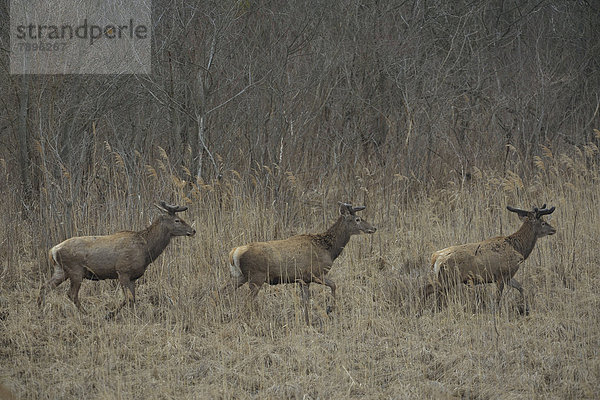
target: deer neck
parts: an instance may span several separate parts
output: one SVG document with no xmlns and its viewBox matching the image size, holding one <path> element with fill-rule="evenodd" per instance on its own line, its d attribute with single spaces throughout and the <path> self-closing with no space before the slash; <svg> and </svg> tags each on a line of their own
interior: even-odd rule
<svg viewBox="0 0 600 400">
<path fill-rule="evenodd" d="M 518 252 L 522 254 L 525 260 L 529 256 L 533 249 L 536 243 L 537 238 L 530 223 L 524 222 L 518 231 L 507 237 L 511 244 Z"/>
<path fill-rule="evenodd" d="M 170 242 L 171 235 L 165 225 L 160 223 L 160 218 L 152 223 L 149 227 L 140 233 L 145 240 L 146 244 L 146 252 L 148 263 L 153 262 L 164 250 Z"/>
<path fill-rule="evenodd" d="M 329 251 L 332 261 L 336 259 L 339 256 L 350 239 L 351 235 L 344 229 L 343 218 L 344 217 L 340 216 L 334 225 L 329 228 L 326 232 L 322 234 L 323 239 L 327 246 L 327 250 Z"/>
</svg>

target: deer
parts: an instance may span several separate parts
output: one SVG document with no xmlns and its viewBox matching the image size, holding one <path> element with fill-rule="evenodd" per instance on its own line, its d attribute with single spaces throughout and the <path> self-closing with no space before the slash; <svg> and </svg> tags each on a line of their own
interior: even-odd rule
<svg viewBox="0 0 600 400">
<path fill-rule="evenodd" d="M 135 302 L 135 281 L 143 275 L 149 265 L 162 253 L 169 243 L 172 237 L 181 236 L 194 236 L 196 232 L 192 227 L 176 214 L 185 211 L 187 207 L 166 204 L 163 200 L 156 207 L 164 214 L 156 218 L 150 226 L 140 231 L 122 231 L 110 235 L 98 236 L 81 236 L 68 239 L 50 249 L 48 256 L 50 263 L 54 268 L 53 276 L 41 286 L 37 302 L 40 308 L 44 302 L 46 291 L 54 289 L 66 280 L 70 279 L 70 288 L 68 296 L 82 314 L 87 314 L 81 305 L 78 295 L 81 284 L 84 279 L 95 281 L 109 279 L 118 279 L 125 297 L 121 304 L 107 315 L 107 319 L 113 318 L 126 303 L 132 306 Z"/>
<path fill-rule="evenodd" d="M 514 277 L 520 266 L 529 256 L 539 238 L 555 234 L 557 230 L 541 217 L 554 213 L 555 207 L 547 209 L 545 204 L 540 208 L 534 207 L 532 211 L 528 211 L 507 206 L 508 211 L 516 213 L 522 222 L 521 228 L 511 235 L 495 237 L 479 242 L 453 246 L 432 253 L 430 266 L 433 279 L 424 286 L 423 293 L 423 303 L 432 294 L 437 293 L 439 309 L 442 291 L 447 295 L 450 289 L 460 283 L 471 285 L 491 283 L 496 283 L 497 289 L 496 307 L 499 307 L 504 287 L 507 285 L 519 291 L 522 301 L 518 311 L 522 314 L 529 315 L 529 309 L 525 301 L 524 291 L 521 285 Z"/>
<path fill-rule="evenodd" d="M 13 400 L 17 399 L 15 395 L 4 385 L 1 382 L 0 384 L 0 399 L 3 400 Z"/>
<path fill-rule="evenodd" d="M 365 206 L 353 207 L 350 203 L 340 203 L 339 211 L 340 215 L 335 223 L 323 233 L 297 235 L 281 240 L 275 240 L 263 242 L 254 242 L 234 248 L 229 252 L 229 265 L 232 278 L 231 286 L 236 289 L 248 282 L 253 300 L 264 283 L 271 285 L 290 283 L 299 283 L 302 290 L 302 300 L 304 308 L 304 318 L 307 325 L 309 324 L 308 306 L 310 298 L 309 285 L 314 282 L 330 287 L 332 296 L 335 302 L 336 284 L 327 275 L 331 268 L 335 259 L 339 256 L 353 235 L 364 233 L 373 234 L 377 229 L 355 213 L 366 208 Z"/>
</svg>

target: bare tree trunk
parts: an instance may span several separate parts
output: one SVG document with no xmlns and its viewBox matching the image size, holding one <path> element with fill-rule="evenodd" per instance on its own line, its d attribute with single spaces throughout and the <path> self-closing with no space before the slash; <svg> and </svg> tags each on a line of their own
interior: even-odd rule
<svg viewBox="0 0 600 400">
<path fill-rule="evenodd" d="M 198 157 L 197 176 L 197 180 L 200 180 L 202 176 L 203 154 L 204 154 L 204 144 L 205 116 L 201 115 L 198 120 Z"/>
<path fill-rule="evenodd" d="M 19 106 L 18 133 L 17 131 L 19 146 L 19 163 L 23 200 L 22 204 L 24 208 L 24 214 L 26 214 L 28 204 L 30 203 L 32 194 L 31 178 L 30 173 L 29 143 L 28 119 L 29 97 L 29 78 L 26 74 L 21 76 L 21 86 L 19 96 Z"/>
</svg>

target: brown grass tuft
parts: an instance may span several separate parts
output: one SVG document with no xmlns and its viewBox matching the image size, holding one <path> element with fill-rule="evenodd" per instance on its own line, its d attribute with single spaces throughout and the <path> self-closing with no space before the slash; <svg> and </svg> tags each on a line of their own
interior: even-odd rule
<svg viewBox="0 0 600 400">
<path fill-rule="evenodd" d="M 38 286 L 51 273 L 44 261 L 48 246 L 41 244 L 43 232 L 49 232 L 51 245 L 64 239 L 64 229 L 47 230 L 41 221 L 4 214 L 0 230 L 0 378 L 20 399 L 56 398 L 309 398 L 600 398 L 600 270 L 596 262 L 600 247 L 599 171 L 585 167 L 585 158 L 596 152 L 591 146 L 587 153 L 563 155 L 544 150 L 543 157 L 534 159 L 538 174 L 534 181 L 509 171 L 506 175 L 479 169 L 468 182 L 450 182 L 436 189 L 421 186 L 406 193 L 403 188 L 420 186 L 409 178 L 390 177 L 389 184 L 399 189 L 392 192 L 375 177 L 342 187 L 338 176 L 314 188 L 309 179 L 264 165 L 248 177 L 231 170 L 218 182 L 189 183 L 189 171 L 182 177 L 174 176 L 165 153 L 153 167 L 142 161 L 132 167 L 131 182 L 108 182 L 105 190 L 93 189 L 75 200 L 70 211 L 76 222 L 73 235 L 85 228 L 101 234 L 124 228 L 140 229 L 149 222 L 153 203 L 162 198 L 175 202 L 191 198 L 185 219 L 196 224 L 197 238 L 177 238 L 139 282 L 137 306 L 111 321 L 104 320 L 105 312 L 116 305 L 121 294 L 116 282 L 84 282 L 80 296 L 89 315 L 80 315 L 66 296 L 67 284 L 50 294 L 42 311 L 35 306 Z M 229 297 L 218 291 L 230 279 L 226 259 L 230 247 L 251 241 L 281 238 L 297 233 L 323 230 L 336 219 L 337 200 L 361 201 L 352 195 L 369 196 L 365 217 L 379 228 L 375 235 L 354 237 L 330 272 L 340 291 L 336 311 L 329 316 L 325 311 L 332 299 L 327 288 L 312 284 L 311 326 L 304 325 L 300 295 L 293 285 L 269 287 L 259 293 L 256 307 L 249 302 L 246 286 Z M 494 312 L 494 287 L 459 288 L 443 311 L 434 313 L 430 301 L 419 319 L 419 291 L 425 282 L 430 252 L 446 246 L 513 232 L 520 222 L 504 209 L 507 204 L 525 207 L 545 203 L 558 207 L 551 220 L 559 232 L 553 237 L 542 239 L 518 273 L 533 311 L 527 318 L 517 314 L 518 293 L 508 289 L 498 314 Z M 57 205 L 43 214 L 48 221 L 68 222 L 65 210 Z M 124 184 L 140 188 L 140 198 L 123 195 Z M 113 176 L 119 166 L 108 166 L 107 176 Z M 6 192 L 7 202 L 19 203 Z"/>
</svg>

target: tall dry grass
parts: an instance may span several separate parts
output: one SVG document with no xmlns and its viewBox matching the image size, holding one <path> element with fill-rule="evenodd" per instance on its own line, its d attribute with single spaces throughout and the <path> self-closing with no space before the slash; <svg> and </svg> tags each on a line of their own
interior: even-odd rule
<svg viewBox="0 0 600 400">
<path fill-rule="evenodd" d="M 190 174 L 176 172 L 166 153 L 160 149 L 151 161 L 141 155 L 129 165 L 107 145 L 99 148 L 93 178 L 72 183 L 72 173 L 66 169 L 59 175 L 47 173 L 39 206 L 25 216 L 9 212 L 0 214 L 0 380 L 20 398 L 42 399 L 71 398 L 101 399 L 142 398 L 479 398 L 600 398 L 600 274 L 596 259 L 600 249 L 598 148 L 593 145 L 558 154 L 544 148 L 532 166 L 508 165 L 506 171 L 473 170 L 468 181 L 422 183 L 408 177 L 359 168 L 343 176 L 334 175 L 318 183 L 271 166 L 256 165 L 250 173 L 231 171 L 216 182 L 194 182 Z M 89 315 L 80 314 L 66 296 L 67 283 L 48 295 L 41 311 L 34 305 L 40 283 L 50 275 L 46 259 L 47 248 L 71 235 L 103 234 L 122 229 L 143 229 L 155 213 L 152 203 L 161 199 L 190 206 L 184 218 L 195 222 L 196 238 L 177 238 L 138 282 L 137 305 L 111 321 L 103 320 L 107 310 L 119 303 L 122 294 L 115 281 L 85 282 L 79 295 Z M 323 231 L 336 219 L 338 200 L 367 203 L 364 217 L 379 228 L 375 235 L 353 237 L 329 274 L 339 287 L 336 312 L 330 317 L 324 312 L 331 299 L 328 288 L 312 284 L 311 326 L 304 325 L 299 294 L 293 285 L 264 287 L 254 308 L 249 304 L 246 286 L 231 296 L 221 296 L 217 290 L 229 280 L 226 256 L 231 247 L 255 240 L 281 238 L 300 232 Z M 418 293 L 425 280 L 429 254 L 441 247 L 513 232 L 520 223 L 504 206 L 527 207 L 545 202 L 558 208 L 551 218 L 558 234 L 541 240 L 515 277 L 523 283 L 532 313 L 524 318 L 514 310 L 519 301 L 516 290 L 506 291 L 499 313 L 494 311 L 494 285 L 460 289 L 441 313 L 428 307 L 419 319 Z M 2 195 L 9 209 L 19 209 L 18 193 L 5 189 Z M 0 180 L 11 182 L 10 170 L 0 163 Z"/>
</svg>

